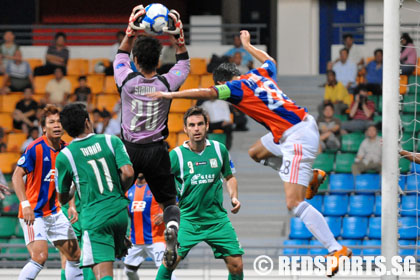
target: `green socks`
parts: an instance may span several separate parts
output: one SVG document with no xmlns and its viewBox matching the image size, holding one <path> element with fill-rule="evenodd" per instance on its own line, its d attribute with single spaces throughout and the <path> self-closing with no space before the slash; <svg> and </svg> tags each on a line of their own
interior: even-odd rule
<svg viewBox="0 0 420 280">
<path fill-rule="evenodd" d="M 88 267 L 86 267 L 82 269 L 83 273 L 84 280 L 96 280 L 95 276 L 93 272 L 92 268 Z"/>
<path fill-rule="evenodd" d="M 244 278 L 243 273 L 239 274 L 240 275 L 236 274 L 230 274 L 229 272 L 229 275 L 228 280 L 243 280 Z"/>
<path fill-rule="evenodd" d="M 61 280 L 66 280 L 65 271 L 65 269 L 61 269 Z"/>
<path fill-rule="evenodd" d="M 170 270 L 167 268 L 162 264 L 159 269 L 156 278 L 156 280 L 170 280 L 172 275 L 173 270 Z"/>
<path fill-rule="evenodd" d="M 113 280 L 113 277 L 109 276 L 106 276 L 100 279 L 101 280 Z"/>
</svg>

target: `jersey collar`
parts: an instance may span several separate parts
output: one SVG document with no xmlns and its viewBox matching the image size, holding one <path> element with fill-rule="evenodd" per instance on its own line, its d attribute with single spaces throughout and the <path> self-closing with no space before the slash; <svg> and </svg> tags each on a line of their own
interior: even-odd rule
<svg viewBox="0 0 420 280">
<path fill-rule="evenodd" d="M 95 135 L 95 133 L 91 133 L 86 136 L 82 138 L 74 138 L 73 141 L 81 141 L 86 139 L 94 135 Z"/>
<path fill-rule="evenodd" d="M 192 151 L 190 148 L 188 144 L 189 140 L 186 141 L 185 140 L 182 146 L 191 151 Z M 211 146 L 211 144 L 209 140 L 207 138 L 206 141 L 206 147 L 209 146 Z M 200 153 L 198 154 L 201 155 L 205 150 L 205 149 Z"/>
</svg>

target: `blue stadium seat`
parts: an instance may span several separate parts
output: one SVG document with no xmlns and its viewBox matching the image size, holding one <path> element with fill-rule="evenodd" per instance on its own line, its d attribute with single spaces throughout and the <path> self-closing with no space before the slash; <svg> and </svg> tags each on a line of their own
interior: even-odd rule
<svg viewBox="0 0 420 280">
<path fill-rule="evenodd" d="M 299 218 L 295 217 L 292 217 L 290 221 L 291 225 L 290 226 L 290 233 L 289 238 L 292 239 L 308 239 L 312 237 L 312 235 L 301 220 Z"/>
<path fill-rule="evenodd" d="M 376 216 L 380 216 L 381 214 L 381 202 L 382 198 L 381 195 L 376 195 L 375 200 L 374 215 Z"/>
<path fill-rule="evenodd" d="M 336 238 L 341 235 L 342 218 L 340 217 L 331 217 L 327 216 L 329 217 L 325 217 L 325 219 L 329 227 L 335 238 Z"/>
<path fill-rule="evenodd" d="M 331 174 L 330 177 L 330 192 L 333 193 L 346 192 L 350 192 L 354 191 L 354 186 L 353 175 L 351 174 L 339 173 L 341 174 Z"/>
<path fill-rule="evenodd" d="M 376 192 L 380 191 L 380 181 L 381 179 L 379 174 L 362 174 L 355 177 L 355 188 L 356 192 Z"/>
<path fill-rule="evenodd" d="M 402 190 L 405 190 L 406 189 L 407 175 L 400 175 L 399 180 L 399 185 Z"/>
<path fill-rule="evenodd" d="M 397 253 L 401 256 L 409 256 L 415 255 L 416 248 L 399 248 L 399 253 Z M 414 240 L 398 240 L 399 245 L 402 246 L 411 246 L 416 245 L 416 241 Z"/>
<path fill-rule="evenodd" d="M 321 246 L 324 248 L 310 248 L 309 252 L 311 255 L 322 256 L 326 255 L 328 254 L 328 250 L 325 248 L 323 246 L 318 240 L 311 240 L 309 243 L 310 246 Z"/>
<path fill-rule="evenodd" d="M 308 249 L 304 248 L 284 248 L 283 250 L 283 254 L 286 255 L 292 255 L 290 256 L 299 255 L 307 255 L 308 253 Z M 283 245 L 308 245 L 309 243 L 309 241 L 308 240 L 300 239 L 294 239 L 292 240 L 285 240 L 283 243 Z"/>
<path fill-rule="evenodd" d="M 378 256 L 381 254 L 381 250 L 380 247 L 378 248 L 364 248 L 363 251 L 362 250 L 364 256 Z M 380 246 L 381 244 L 381 240 L 363 240 L 362 245 L 365 246 Z"/>
<path fill-rule="evenodd" d="M 367 230 L 368 226 L 368 218 L 366 217 L 344 217 L 343 220 L 343 224 L 342 237 L 345 239 L 361 239 L 365 237 L 366 235 Z"/>
<path fill-rule="evenodd" d="M 368 237 L 371 239 L 381 239 L 381 217 L 371 217 L 369 220 L 368 233 Z"/>
<path fill-rule="evenodd" d="M 355 255 L 361 255 L 361 249 L 357 249 L 351 246 L 358 245 L 359 247 L 362 243 L 361 240 L 349 239 L 344 239 L 339 241 L 340 244 L 349 247 L 352 251 L 354 256 Z"/>
<path fill-rule="evenodd" d="M 374 205 L 375 198 L 374 195 L 352 195 L 350 196 L 349 207 L 349 212 L 348 214 L 352 216 L 369 216 L 372 214 Z"/>
<path fill-rule="evenodd" d="M 417 164 L 413 162 L 411 162 L 410 165 L 410 172 L 413 173 L 420 173 L 420 164 Z"/>
<path fill-rule="evenodd" d="M 418 226 L 417 219 L 414 217 L 402 217 L 398 219 L 399 227 L 398 232 L 401 239 L 414 239 L 416 238 L 418 233 L 417 232 Z"/>
<path fill-rule="evenodd" d="M 310 204 L 320 212 L 322 213 L 323 211 L 323 205 L 324 195 L 315 195 L 311 200 L 307 200 L 308 203 Z"/>
<path fill-rule="evenodd" d="M 419 197 L 415 194 L 410 194 L 412 195 L 408 195 L 402 196 L 401 207 L 401 215 L 404 216 L 416 216 L 420 215 L 420 211 L 419 207 L 420 201 L 419 202 L 420 197 Z"/>
<path fill-rule="evenodd" d="M 406 190 L 409 191 L 417 191 L 419 190 L 418 186 L 420 183 L 420 175 L 412 174 L 408 174 L 407 177 Z"/>
<path fill-rule="evenodd" d="M 348 197 L 347 195 L 339 194 L 333 194 L 325 196 L 324 201 L 324 215 L 329 216 L 342 216 L 346 214 L 347 213 L 348 203 Z"/>
</svg>

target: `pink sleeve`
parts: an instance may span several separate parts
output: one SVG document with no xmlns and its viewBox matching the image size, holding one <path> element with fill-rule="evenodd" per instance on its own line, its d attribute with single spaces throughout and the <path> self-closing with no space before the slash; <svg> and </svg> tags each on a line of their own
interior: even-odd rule
<svg viewBox="0 0 420 280">
<path fill-rule="evenodd" d="M 114 76 L 116 83 L 120 88 L 122 84 L 122 83 L 126 78 L 129 74 L 133 72 L 130 65 L 130 58 L 128 54 L 126 53 L 117 53 L 117 54 L 113 63 L 114 72 Z"/>
</svg>

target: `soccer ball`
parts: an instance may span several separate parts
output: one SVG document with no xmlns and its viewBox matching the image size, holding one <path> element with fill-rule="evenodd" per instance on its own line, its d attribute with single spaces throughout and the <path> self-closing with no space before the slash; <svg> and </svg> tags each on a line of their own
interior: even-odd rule
<svg viewBox="0 0 420 280">
<path fill-rule="evenodd" d="M 163 33 L 162 29 L 168 25 L 168 16 L 169 10 L 163 5 L 159 3 L 152 3 L 145 8 L 146 12 L 145 16 L 142 21 L 142 23 L 146 28 L 146 32 L 153 34 L 158 34 L 158 35 Z"/>
</svg>

